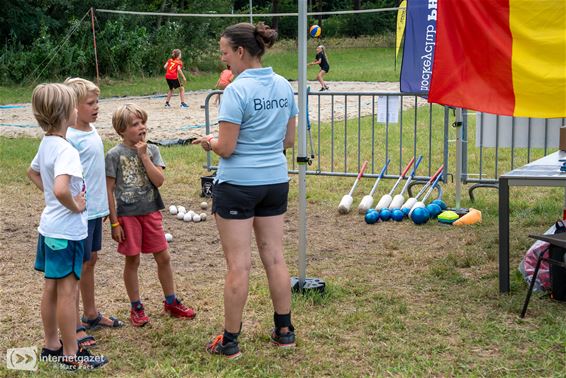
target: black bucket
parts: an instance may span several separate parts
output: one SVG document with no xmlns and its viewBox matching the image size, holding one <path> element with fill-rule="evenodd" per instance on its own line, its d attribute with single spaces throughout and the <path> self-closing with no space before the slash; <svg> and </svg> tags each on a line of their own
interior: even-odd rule
<svg viewBox="0 0 566 378">
<path fill-rule="evenodd" d="M 202 197 L 211 198 L 212 196 L 212 189 L 215 176 L 214 173 L 213 175 L 207 176 L 201 176 L 201 192 L 200 196 Z"/>
</svg>

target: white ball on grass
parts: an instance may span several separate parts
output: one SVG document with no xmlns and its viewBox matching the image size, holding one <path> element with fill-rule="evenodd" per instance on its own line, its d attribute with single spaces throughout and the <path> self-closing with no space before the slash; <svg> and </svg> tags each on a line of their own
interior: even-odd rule
<svg viewBox="0 0 566 378">
<path fill-rule="evenodd" d="M 170 214 L 175 215 L 178 213 L 178 210 L 176 206 L 175 205 L 171 205 L 169 208 L 169 210 Z"/>
<path fill-rule="evenodd" d="M 194 223 L 195 222 L 200 222 L 201 220 L 201 216 L 197 214 L 195 214 L 192 219 Z"/>
<path fill-rule="evenodd" d="M 185 214 L 185 212 L 178 212 L 176 216 L 178 217 L 176 218 L 182 220 L 184 218 Z"/>
<path fill-rule="evenodd" d="M 207 218 L 207 214 L 203 212 L 203 213 L 200 214 L 201 221 L 205 221 Z M 566 254 L 565 255 L 566 257 Z"/>
<path fill-rule="evenodd" d="M 180 206 L 177 207 L 178 212 L 182 212 L 185 213 L 187 212 L 185 208 L 186 207 Z"/>
<path fill-rule="evenodd" d="M 207 210 L 208 208 L 208 203 L 206 202 L 201 202 L 200 207 L 203 210 Z"/>
<path fill-rule="evenodd" d="M 173 239 L 173 238 L 172 234 L 168 233 L 166 233 L 165 236 L 165 238 L 167 242 L 171 242 Z"/>
<path fill-rule="evenodd" d="M 192 216 L 190 213 L 186 213 L 183 218 L 184 221 L 187 222 L 191 222 L 193 217 Z"/>
</svg>

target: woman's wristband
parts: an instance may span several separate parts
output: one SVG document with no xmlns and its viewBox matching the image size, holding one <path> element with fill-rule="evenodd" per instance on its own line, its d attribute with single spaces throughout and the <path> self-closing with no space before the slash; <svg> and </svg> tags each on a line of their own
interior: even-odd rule
<svg viewBox="0 0 566 378">
<path fill-rule="evenodd" d="M 117 222 L 115 223 L 111 223 L 111 228 L 115 228 L 121 225 L 119 224 L 121 223 Z"/>
</svg>

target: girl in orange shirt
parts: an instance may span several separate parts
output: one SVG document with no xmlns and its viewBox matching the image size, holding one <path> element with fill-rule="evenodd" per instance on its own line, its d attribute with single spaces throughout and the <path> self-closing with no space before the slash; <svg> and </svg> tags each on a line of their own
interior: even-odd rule
<svg viewBox="0 0 566 378">
<path fill-rule="evenodd" d="M 184 100 L 184 88 L 179 79 L 179 75 L 183 78 L 183 82 L 186 83 L 186 78 L 182 70 L 183 64 L 181 60 L 181 50 L 175 48 L 172 52 L 171 57 L 164 66 L 166 73 L 165 77 L 169 87 L 169 89 L 166 100 L 165 108 L 169 108 L 171 107 L 169 102 L 172 96 L 174 89 L 179 88 L 180 97 L 181 103 L 180 108 L 188 108 L 188 106 Z"/>
</svg>

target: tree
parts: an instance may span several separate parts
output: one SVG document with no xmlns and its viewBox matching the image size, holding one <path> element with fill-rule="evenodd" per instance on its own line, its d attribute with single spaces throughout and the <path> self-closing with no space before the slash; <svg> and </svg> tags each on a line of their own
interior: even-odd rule
<svg viewBox="0 0 566 378">
<path fill-rule="evenodd" d="M 271 26 L 274 30 L 278 30 L 279 21 L 279 17 L 278 16 L 274 16 L 272 19 Z M 279 13 L 279 0 L 272 0 L 272 13 Z"/>
</svg>

